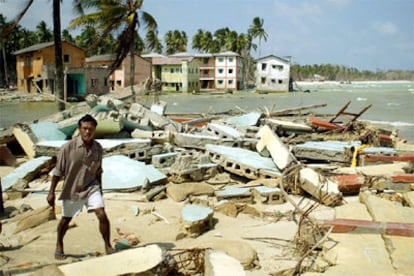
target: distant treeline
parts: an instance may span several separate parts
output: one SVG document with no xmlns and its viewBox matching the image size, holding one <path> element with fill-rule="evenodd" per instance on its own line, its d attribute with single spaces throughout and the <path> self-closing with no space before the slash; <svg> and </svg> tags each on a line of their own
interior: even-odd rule
<svg viewBox="0 0 414 276">
<path fill-rule="evenodd" d="M 291 77 L 296 81 L 305 81 L 309 80 L 320 81 L 371 81 L 386 80 L 390 81 L 395 80 L 405 80 L 414 81 L 414 71 L 393 70 L 385 71 L 378 70 L 374 72 L 367 70 L 360 71 L 355 68 L 349 68 L 344 66 L 328 64 L 316 65 L 318 64 L 310 65 L 303 65 L 295 64 L 291 66 Z"/>
</svg>

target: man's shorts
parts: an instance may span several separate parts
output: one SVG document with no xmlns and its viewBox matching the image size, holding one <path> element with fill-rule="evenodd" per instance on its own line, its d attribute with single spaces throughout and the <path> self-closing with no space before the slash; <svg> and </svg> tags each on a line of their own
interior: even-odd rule
<svg viewBox="0 0 414 276">
<path fill-rule="evenodd" d="M 63 200 L 62 205 L 62 217 L 73 217 L 77 215 L 82 211 L 84 205 L 86 207 L 88 211 L 91 211 L 98 208 L 104 208 L 104 204 L 102 195 L 99 190 L 98 190 L 94 192 L 88 197 L 87 198 L 75 201 L 69 200 Z"/>
</svg>

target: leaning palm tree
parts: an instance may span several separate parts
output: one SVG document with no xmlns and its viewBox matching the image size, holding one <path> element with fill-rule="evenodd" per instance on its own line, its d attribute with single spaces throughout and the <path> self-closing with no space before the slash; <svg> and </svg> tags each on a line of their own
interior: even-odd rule
<svg viewBox="0 0 414 276">
<path fill-rule="evenodd" d="M 17 27 L 18 27 L 18 24 L 29 8 L 32 4 L 34 0 L 29 0 L 24 8 L 11 23 L 7 24 L 4 22 L 1 27 L 0 30 L 0 46 L 1 46 L 4 63 L 5 77 L 5 81 L 7 86 L 9 85 L 8 81 L 7 66 L 8 68 L 7 63 L 5 49 L 5 43 L 6 39 L 11 32 Z"/>
<path fill-rule="evenodd" d="M 252 25 L 249 27 L 248 32 L 251 35 L 252 39 L 259 38 L 259 58 L 260 56 L 260 50 L 261 40 L 267 41 L 268 34 L 265 31 L 263 27 L 264 23 L 264 20 L 258 17 L 255 17 L 253 20 Z"/>
<path fill-rule="evenodd" d="M 25 14 L 32 4 L 34 0 L 29 0 L 24 8 L 16 17 L 11 24 L 10 24 L 0 32 L 0 41 L 3 41 L 8 35 L 10 33 L 18 26 L 18 24 L 22 18 Z"/>
<path fill-rule="evenodd" d="M 109 76 L 120 65 L 129 52 L 131 59 L 131 72 L 130 77 L 131 91 L 133 96 L 135 95 L 134 86 L 135 70 L 135 34 L 140 26 L 140 20 L 146 25 L 146 31 L 157 30 L 157 24 L 153 17 L 148 13 L 141 10 L 144 0 L 74 0 L 74 6 L 75 10 L 80 16 L 74 19 L 70 23 L 70 27 L 74 28 L 82 26 L 95 26 L 100 33 L 100 39 L 104 39 L 109 33 L 120 33 L 118 37 L 118 46 L 116 52 L 116 58 L 110 69 Z M 91 13 L 86 13 L 89 9 Z"/>
</svg>

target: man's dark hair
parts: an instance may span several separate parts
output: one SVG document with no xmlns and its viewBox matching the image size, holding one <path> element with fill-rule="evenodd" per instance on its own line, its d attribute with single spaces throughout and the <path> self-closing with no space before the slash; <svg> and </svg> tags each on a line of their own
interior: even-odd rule
<svg viewBox="0 0 414 276">
<path fill-rule="evenodd" d="M 78 127 L 80 127 L 82 122 L 92 122 L 94 125 L 96 127 L 98 123 L 97 122 L 95 118 L 88 114 L 86 115 L 84 115 L 78 122 Z"/>
</svg>

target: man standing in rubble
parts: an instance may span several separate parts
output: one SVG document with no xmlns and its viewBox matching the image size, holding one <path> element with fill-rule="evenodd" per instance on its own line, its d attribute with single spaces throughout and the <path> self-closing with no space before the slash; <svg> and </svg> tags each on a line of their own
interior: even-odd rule
<svg viewBox="0 0 414 276">
<path fill-rule="evenodd" d="M 84 205 L 90 213 L 94 211 L 99 221 L 99 227 L 105 246 L 105 252 L 108 254 L 115 252 L 110 243 L 110 223 L 106 214 L 104 207 L 102 188 L 102 160 L 103 150 L 101 145 L 93 139 L 97 125 L 97 121 L 91 115 L 84 115 L 78 122 L 78 128 L 80 135 L 63 145 L 59 152 L 55 169 L 53 175 L 50 190 L 47 197 L 48 204 L 53 207 L 55 206 L 55 192 L 57 184 L 63 176 L 64 180 L 62 191 L 59 198 L 62 202 L 62 217 L 57 228 L 57 240 L 55 252 L 55 258 L 59 260 L 65 259 L 63 239 L 68 229 L 69 224 L 73 217 L 80 213 Z"/>
</svg>

